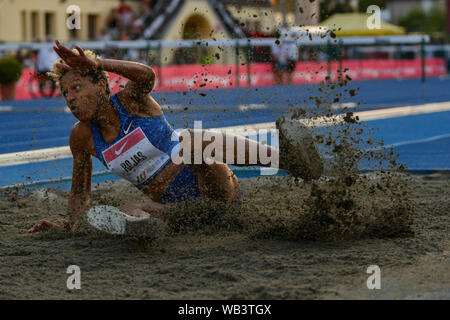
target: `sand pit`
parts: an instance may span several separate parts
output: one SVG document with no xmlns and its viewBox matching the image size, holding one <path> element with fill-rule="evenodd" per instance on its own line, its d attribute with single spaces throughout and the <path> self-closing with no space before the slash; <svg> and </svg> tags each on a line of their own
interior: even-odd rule
<svg viewBox="0 0 450 320">
<path fill-rule="evenodd" d="M 356 203 L 333 201 L 327 205 L 341 203 L 343 209 L 327 207 L 333 214 L 325 214 L 327 208 L 314 212 L 305 211 L 314 199 L 325 199 L 327 187 L 332 181 L 324 179 L 314 187 L 310 184 L 296 183 L 288 177 L 270 177 L 240 180 L 244 195 L 241 204 L 236 206 L 198 204 L 179 208 L 168 213 L 165 218 L 169 226 L 167 234 L 155 242 L 107 235 L 94 231 L 84 224 L 76 233 L 50 232 L 30 235 L 25 231 L 42 218 L 60 222 L 66 213 L 68 192 L 57 190 L 41 190 L 22 197 L 14 193 L 0 197 L 0 299 L 7 299 L 117 299 L 262 299 L 435 298 L 449 298 L 450 282 L 448 276 L 450 261 L 450 199 L 448 195 L 450 180 L 446 174 L 424 176 L 413 176 L 409 184 L 411 191 L 406 202 L 393 203 L 391 194 L 375 188 L 372 194 L 364 192 L 348 194 Z M 95 187 L 93 193 L 93 205 L 120 205 L 127 201 L 144 199 L 140 192 L 132 188 L 124 181 L 104 183 Z M 81 268 L 81 290 L 68 290 L 66 268 L 73 263 Z M 368 290 L 366 285 L 368 265 L 378 265 L 381 269 L 381 290 Z M 375 187 L 381 178 L 373 174 L 362 181 Z"/>
<path fill-rule="evenodd" d="M 321 155 L 325 161 L 325 176 L 311 183 L 280 176 L 241 180 L 242 198 L 239 205 L 227 205 L 209 200 L 179 205 L 159 215 L 167 225 L 166 233 L 157 241 L 108 235 L 95 230 L 84 221 L 75 233 L 52 231 L 30 235 L 26 231 L 41 219 L 59 222 L 66 216 L 68 192 L 59 190 L 37 190 L 22 196 L 22 190 L 14 190 L 0 197 L 0 299 L 306 299 L 449 298 L 450 239 L 449 198 L 450 176 L 446 173 L 409 177 L 391 149 L 384 148 L 384 142 L 375 140 L 371 131 L 366 128 L 353 113 L 355 109 L 332 110 L 332 105 L 345 96 L 353 97 L 356 91 L 344 89 L 350 78 L 341 73 L 338 83 L 324 82 L 317 97 L 309 96 L 318 106 L 313 112 L 295 108 L 291 114 L 294 119 L 322 119 L 322 124 L 314 129 L 315 141 L 321 148 Z M 92 205 L 119 206 L 131 201 L 146 200 L 145 196 L 124 180 L 95 185 L 92 194 Z M 66 271 L 71 264 L 81 268 L 81 290 L 68 290 L 66 286 L 68 275 Z M 381 290 L 367 290 L 367 267 L 377 265 L 381 270 Z M 342 113 L 342 117 L 336 118 L 336 113 Z"/>
</svg>

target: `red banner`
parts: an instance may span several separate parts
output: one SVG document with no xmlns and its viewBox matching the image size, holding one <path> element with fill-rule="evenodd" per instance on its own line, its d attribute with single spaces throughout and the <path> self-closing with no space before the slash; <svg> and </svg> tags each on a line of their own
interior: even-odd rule
<svg viewBox="0 0 450 320">
<path fill-rule="evenodd" d="M 209 65 L 205 66 L 197 65 L 164 66 L 159 70 L 155 67 L 157 77 L 154 91 L 161 91 L 226 88 L 239 86 L 244 87 L 249 85 L 248 72 L 250 72 L 250 86 L 266 86 L 275 84 L 275 82 L 272 63 L 254 63 L 249 66 L 241 65 L 237 69 L 235 65 Z M 337 61 L 331 62 L 331 77 L 333 81 L 337 79 L 339 68 L 348 69 L 345 73 L 354 80 L 391 79 L 421 78 L 422 68 L 421 59 L 407 60 L 378 60 L 342 60 L 342 67 Z M 293 84 L 315 83 L 323 81 L 328 74 L 328 67 L 327 62 L 298 62 L 292 76 Z M 38 80 L 34 75 L 34 69 L 25 69 L 17 85 L 16 94 L 16 99 L 20 100 L 38 98 L 42 97 L 40 93 Z M 433 77 L 447 74 L 446 60 L 440 58 L 428 58 L 425 67 L 427 77 Z M 127 79 L 111 73 L 110 78 L 110 85 L 112 92 L 116 92 L 125 85 Z M 51 95 L 51 90 L 43 88 L 43 92 L 47 96 Z M 57 89 L 53 92 L 53 96 L 59 95 L 59 90 Z"/>
</svg>

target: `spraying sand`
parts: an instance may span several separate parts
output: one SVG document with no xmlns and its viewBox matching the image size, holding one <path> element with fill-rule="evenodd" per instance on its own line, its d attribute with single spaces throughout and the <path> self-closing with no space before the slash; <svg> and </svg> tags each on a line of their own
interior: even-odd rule
<svg viewBox="0 0 450 320">
<path fill-rule="evenodd" d="M 375 141 L 371 132 L 354 115 L 355 109 L 333 109 L 332 105 L 356 95 L 357 90 L 347 90 L 346 86 L 350 79 L 343 70 L 335 82 L 324 81 L 319 88 L 320 95 L 304 98 L 315 102 L 315 109 L 307 110 L 297 106 L 291 111 L 290 118 L 316 122 L 320 119 L 320 125 L 313 127 L 315 141 L 325 162 L 325 177 L 308 183 L 289 177 L 270 177 L 240 180 L 243 196 L 239 205 L 227 205 L 209 200 L 182 204 L 160 215 L 167 225 L 165 234 L 156 241 L 109 235 L 96 231 L 84 222 L 76 233 L 52 231 L 30 235 L 25 231 L 42 218 L 59 222 L 66 216 L 68 192 L 57 190 L 40 190 L 20 195 L 23 190 L 12 190 L 0 198 L 0 298 L 19 299 L 45 298 L 82 299 L 88 298 L 107 299 L 113 298 L 148 299 L 288 299 L 355 298 L 449 298 L 450 200 L 448 194 L 450 183 L 448 175 L 409 176 L 393 151 L 385 148 L 383 141 Z M 100 184 L 93 189 L 92 205 L 119 206 L 127 202 L 145 200 L 145 196 L 123 180 Z M 78 265 L 82 271 L 81 290 L 71 291 L 66 288 L 68 265 Z M 367 268 L 374 264 L 381 268 L 381 290 L 367 290 Z"/>
<path fill-rule="evenodd" d="M 412 177 L 410 201 L 416 209 L 407 216 L 403 213 L 382 213 L 392 205 L 381 194 L 362 208 L 360 219 L 368 219 L 365 228 L 359 221 L 352 227 L 343 222 L 308 223 L 308 212 L 303 211 L 312 187 L 301 182 L 297 185 L 290 178 L 278 177 L 241 180 L 243 197 L 241 205 L 229 207 L 225 205 L 209 206 L 199 204 L 169 212 L 166 219 L 170 228 L 165 236 L 155 241 L 150 241 L 102 234 L 84 225 L 76 233 L 52 232 L 30 235 L 25 232 L 35 222 L 43 218 L 59 222 L 66 214 L 68 192 L 57 190 L 35 191 L 25 197 L 12 194 L 0 198 L 0 225 L 1 231 L 0 262 L 0 299 L 33 299 L 51 298 L 74 299 L 91 298 L 186 299 L 286 299 L 358 298 L 449 298 L 448 268 L 450 260 L 450 199 L 448 195 L 450 181 L 446 175 Z M 124 181 L 99 184 L 93 192 L 93 204 L 119 205 L 127 201 L 145 199 Z M 367 267 L 376 264 L 382 269 L 382 290 L 369 291 L 366 287 Z M 79 265 L 82 273 L 81 283 L 82 289 L 71 291 L 66 288 L 67 268 L 71 264 Z M 380 207 L 372 214 L 374 203 L 379 203 Z M 380 178 L 371 175 L 375 185 Z M 322 233 L 317 228 L 319 223 L 323 228 Z M 360 200 L 366 201 L 365 194 Z"/>
</svg>

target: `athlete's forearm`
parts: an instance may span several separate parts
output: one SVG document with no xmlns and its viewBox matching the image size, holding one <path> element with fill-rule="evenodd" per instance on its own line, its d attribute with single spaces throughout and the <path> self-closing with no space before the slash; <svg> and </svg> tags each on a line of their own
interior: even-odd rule
<svg viewBox="0 0 450 320">
<path fill-rule="evenodd" d="M 238 166 L 242 166 L 255 165 L 267 167 L 279 167 L 279 150 L 270 146 L 248 138 L 232 134 L 225 133 L 218 136 L 222 148 L 216 149 L 212 152 L 211 156 L 220 162 L 222 162 Z M 212 143 L 213 136 L 205 137 L 206 131 L 188 130 L 190 139 L 188 144 L 191 152 L 190 163 L 196 163 L 196 154 L 202 159 L 209 156 L 205 152 L 206 148 Z M 182 133 L 182 142 L 184 138 Z M 197 138 L 199 142 L 196 141 Z"/>
<path fill-rule="evenodd" d="M 90 196 L 89 192 L 84 194 L 71 194 L 69 198 L 69 213 L 68 217 L 64 222 L 64 228 L 70 231 L 75 231 L 78 225 L 80 219 L 82 215 L 86 212 L 89 207 L 90 203 Z"/>
<path fill-rule="evenodd" d="M 108 59 L 99 59 L 97 61 L 99 68 L 109 72 L 115 73 L 135 82 L 151 82 L 155 80 L 155 73 L 151 67 L 140 63 L 128 61 Z"/>
</svg>

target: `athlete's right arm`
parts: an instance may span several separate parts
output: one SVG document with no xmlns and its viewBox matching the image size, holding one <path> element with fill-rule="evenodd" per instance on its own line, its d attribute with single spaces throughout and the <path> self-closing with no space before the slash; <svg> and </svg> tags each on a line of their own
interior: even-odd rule
<svg viewBox="0 0 450 320">
<path fill-rule="evenodd" d="M 92 160 L 86 146 L 91 139 L 89 127 L 80 123 L 76 123 L 72 129 L 70 137 L 70 146 L 74 161 L 73 164 L 73 168 L 72 185 L 69 200 L 69 215 L 68 219 L 65 219 L 62 226 L 58 224 L 44 220 L 42 220 L 27 231 L 32 233 L 54 229 L 60 230 L 73 231 L 77 228 L 80 216 L 86 212 L 90 202 L 91 179 L 92 173 Z"/>
<path fill-rule="evenodd" d="M 68 205 L 69 211 L 69 217 L 64 222 L 64 227 L 68 230 L 73 231 L 77 228 L 80 217 L 87 211 L 90 203 L 91 182 L 92 174 L 92 158 L 86 147 L 88 141 L 91 139 L 90 134 L 90 128 L 82 123 L 76 123 L 72 129 L 70 137 L 70 147 L 73 157 L 73 166 L 72 183 Z"/>
</svg>

